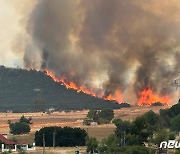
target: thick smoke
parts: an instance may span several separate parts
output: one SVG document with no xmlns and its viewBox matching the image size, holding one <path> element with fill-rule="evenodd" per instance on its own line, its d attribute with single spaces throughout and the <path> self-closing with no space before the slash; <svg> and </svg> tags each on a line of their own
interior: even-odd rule
<svg viewBox="0 0 180 154">
<path fill-rule="evenodd" d="M 26 47 L 24 57 L 24 62 L 26 67 L 36 68 L 39 66 L 43 69 L 48 69 L 55 73 L 57 77 L 65 77 L 67 81 L 74 81 L 77 85 L 86 87 L 104 95 L 115 94 L 117 90 L 123 93 L 133 86 L 136 95 L 144 87 L 151 86 L 153 90 L 161 94 L 173 93 L 174 88 L 171 84 L 176 77 L 180 64 L 180 22 L 179 18 L 180 2 L 177 0 L 172 1 L 164 0 L 104 0 L 95 0 L 91 1 L 79 0 L 40 0 L 34 7 L 28 18 L 26 29 L 31 40 Z M 131 99 L 123 98 L 128 100 Z"/>
</svg>

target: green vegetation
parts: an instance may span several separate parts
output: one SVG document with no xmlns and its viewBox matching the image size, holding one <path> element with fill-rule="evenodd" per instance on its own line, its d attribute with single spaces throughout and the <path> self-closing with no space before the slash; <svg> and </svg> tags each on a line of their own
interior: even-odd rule
<svg viewBox="0 0 180 154">
<path fill-rule="evenodd" d="M 115 109 L 121 107 L 121 105 L 117 103 L 112 101 L 108 101 L 85 94 L 81 92 L 77 93 L 77 92 L 71 89 L 67 89 L 62 85 L 53 81 L 51 77 L 48 76 L 43 72 L 32 70 L 28 71 L 28 70 L 8 68 L 3 67 L 5 66 L 0 66 L 0 103 L 1 105 L 0 112 L 12 111 L 13 112 L 31 112 L 44 111 L 49 108 L 53 107 L 57 110 L 73 110 L 92 109 L 96 109 L 111 108 Z"/>
<path fill-rule="evenodd" d="M 24 122 L 25 123 L 32 124 L 32 121 L 31 123 L 32 119 L 31 117 L 27 118 L 23 115 L 20 119 L 19 122 Z"/>
<path fill-rule="evenodd" d="M 160 111 L 160 114 L 157 114 L 152 111 L 147 112 L 142 115 L 137 117 L 132 121 L 124 121 L 120 119 L 114 119 L 113 122 L 114 123 L 116 127 L 115 131 L 115 135 L 111 135 L 98 143 L 98 147 L 94 146 L 96 148 L 97 148 L 100 153 L 109 154 L 114 154 L 118 153 L 127 154 L 144 154 L 149 153 L 153 154 L 158 151 L 166 151 L 166 149 L 161 149 L 159 150 L 158 148 L 161 142 L 164 141 L 172 140 L 176 139 L 176 132 L 180 132 L 180 103 L 177 104 L 168 109 L 164 109 Z M 95 119 L 94 117 L 99 117 L 99 112 L 95 111 L 89 111 L 88 115 L 90 118 Z M 180 153 L 179 150 L 176 150 L 176 154 Z M 111 117 L 112 118 L 113 117 L 109 115 L 109 117 Z M 102 115 L 106 115 L 108 114 L 104 114 Z M 93 142 L 92 140 L 90 143 Z"/>
<path fill-rule="evenodd" d="M 8 122 L 10 130 L 10 133 L 16 135 L 22 134 L 26 134 L 29 133 L 31 128 L 30 129 L 30 124 L 32 124 L 31 120 L 33 119 L 31 118 L 25 118 L 24 115 L 23 115 L 18 122 L 16 122 L 12 123 L 9 119 Z"/>
<path fill-rule="evenodd" d="M 114 111 L 111 109 L 104 109 L 100 111 L 98 115 L 99 118 L 98 123 L 101 124 L 107 124 L 111 122 L 111 121 L 114 117 Z"/>
<path fill-rule="evenodd" d="M 53 134 L 55 134 L 55 146 L 67 146 L 65 147 L 74 146 L 83 146 L 85 145 L 85 141 L 87 137 L 87 134 L 85 130 L 79 128 L 63 127 L 65 128 L 59 127 L 44 127 L 35 133 L 35 142 L 37 146 L 43 146 L 43 133 L 44 135 L 45 146 L 50 147 L 54 146 L 53 145 Z"/>
<path fill-rule="evenodd" d="M 93 123 L 93 119 L 89 118 L 90 117 L 85 117 L 83 121 L 83 125 L 90 126 L 91 124 L 92 121 Z"/>
<path fill-rule="evenodd" d="M 176 116 L 177 117 L 172 118 L 171 123 L 171 129 L 175 131 L 180 132 L 180 114 Z"/>
<path fill-rule="evenodd" d="M 90 110 L 88 113 L 86 118 L 84 118 L 83 124 L 86 125 L 90 125 L 92 121 L 93 122 L 97 122 L 99 124 L 107 124 L 111 122 L 111 121 L 114 117 L 114 111 L 111 109 L 104 109 L 100 111 L 94 110 Z"/>
<path fill-rule="evenodd" d="M 87 148 L 87 152 L 93 153 L 97 151 L 98 144 L 98 140 L 97 142 L 96 138 L 89 138 L 86 143 Z"/>
</svg>

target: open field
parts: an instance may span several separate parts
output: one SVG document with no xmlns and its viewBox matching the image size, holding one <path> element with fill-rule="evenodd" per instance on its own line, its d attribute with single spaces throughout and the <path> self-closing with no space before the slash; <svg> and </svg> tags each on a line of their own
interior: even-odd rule
<svg viewBox="0 0 180 154">
<path fill-rule="evenodd" d="M 65 127 L 63 126 L 78 127 L 85 128 L 88 132 L 90 136 L 99 136 L 99 138 L 101 138 L 107 134 L 109 134 L 107 132 L 113 132 L 114 127 L 112 124 L 96 126 L 94 127 L 91 126 L 87 127 L 82 125 L 83 119 L 87 114 L 89 110 L 84 110 L 82 111 L 60 112 L 55 112 L 51 114 L 41 113 L 42 112 L 34 113 L 0 113 L 0 133 L 7 133 L 9 132 L 9 128 L 7 122 L 9 119 L 13 122 L 18 120 L 22 115 L 29 117 L 32 117 L 33 124 L 31 126 L 31 131 L 34 132 L 39 129 L 46 126 L 60 126 Z M 120 118 L 124 120 L 132 120 L 136 117 L 150 110 L 152 110 L 157 113 L 158 113 L 161 108 L 168 108 L 164 106 L 154 107 L 156 106 L 148 107 L 141 107 L 133 106 L 135 107 L 128 108 L 124 108 L 116 110 L 114 110 L 115 114 L 115 118 Z M 103 131 L 107 131 L 105 132 L 107 133 L 100 132 Z M 102 136 L 97 134 L 103 134 Z"/>
<path fill-rule="evenodd" d="M 33 124 L 31 126 L 31 131 L 29 134 L 25 135 L 21 135 L 17 136 L 9 135 L 8 138 L 12 138 L 14 137 L 20 141 L 24 143 L 30 143 L 34 142 L 34 133 L 41 128 L 47 126 L 62 126 L 79 127 L 85 129 L 90 137 L 95 137 L 99 140 L 100 140 L 114 133 L 115 127 L 113 124 L 100 125 L 94 126 L 85 126 L 82 124 L 84 116 L 85 118 L 89 110 L 85 110 L 83 111 L 59 112 L 55 112 L 50 114 L 42 113 L 0 113 L 0 133 L 9 133 L 9 128 L 7 122 L 9 119 L 13 122 L 16 121 L 23 115 L 27 117 L 32 117 Z M 124 120 L 132 120 L 136 117 L 150 110 L 152 110 L 157 113 L 158 113 L 161 108 L 167 108 L 165 107 L 140 107 L 134 106 L 134 107 L 115 110 L 114 109 L 115 117 L 116 118 L 120 118 Z M 57 149 L 50 148 L 46 148 L 46 153 L 52 154 L 54 153 L 65 154 L 69 154 L 74 153 L 75 150 L 79 149 L 82 154 L 85 153 L 85 147 L 77 147 L 79 148 L 72 147 L 68 148 L 60 147 L 55 148 Z M 36 151 L 33 152 L 35 153 L 42 153 L 43 148 L 41 147 L 37 147 Z M 32 154 L 34 153 L 32 152 L 28 152 Z"/>
</svg>

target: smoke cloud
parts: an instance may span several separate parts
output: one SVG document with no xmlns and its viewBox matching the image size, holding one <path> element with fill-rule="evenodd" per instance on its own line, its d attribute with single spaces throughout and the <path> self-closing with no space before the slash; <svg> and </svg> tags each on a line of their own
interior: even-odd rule
<svg viewBox="0 0 180 154">
<path fill-rule="evenodd" d="M 12 44 L 13 53 L 19 58 L 19 62 L 23 60 L 25 68 L 44 69 L 48 69 L 54 73 L 58 77 L 65 77 L 67 81 L 73 81 L 79 86 L 84 86 L 100 94 L 107 95 L 114 94 L 119 90 L 125 97 L 129 92 L 133 97 L 132 90 L 135 95 L 143 88 L 150 85 L 154 91 L 161 95 L 166 94 L 175 94 L 175 89 L 172 85 L 173 80 L 177 77 L 178 71 L 180 64 L 180 20 L 179 16 L 180 12 L 180 2 L 176 0 L 171 1 L 167 0 L 113 0 L 95 0 L 91 1 L 77 0 L 40 0 L 38 1 L 29 1 L 28 10 L 21 8 L 27 8 L 23 5 L 17 12 L 21 15 L 21 37 L 16 37 Z M 135 98 L 129 97 L 124 98 L 125 101 L 131 101 Z"/>
</svg>

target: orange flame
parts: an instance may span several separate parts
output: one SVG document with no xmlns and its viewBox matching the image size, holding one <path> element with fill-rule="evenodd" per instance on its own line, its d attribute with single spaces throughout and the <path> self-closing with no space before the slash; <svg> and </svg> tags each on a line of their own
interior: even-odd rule
<svg viewBox="0 0 180 154">
<path fill-rule="evenodd" d="M 158 96 L 158 94 L 153 93 L 150 87 L 148 85 L 148 87 L 142 90 L 139 94 L 139 99 L 137 104 L 139 105 L 137 106 L 149 106 L 155 103 L 159 102 L 165 105 L 168 105 L 169 107 L 170 103 L 170 97 L 167 95 L 162 96 Z"/>
<path fill-rule="evenodd" d="M 115 98 L 110 94 L 103 99 L 107 100 L 111 101 L 116 99 Z"/>
<path fill-rule="evenodd" d="M 102 99 L 111 101 L 115 100 L 119 103 L 123 102 L 122 99 L 120 91 L 116 91 L 115 96 L 111 96 L 113 95 L 111 94 L 105 97 L 102 95 L 98 94 L 98 95 L 94 92 L 92 90 L 88 90 L 86 87 L 82 86 L 78 86 L 73 82 L 72 81 L 68 83 L 68 81 L 67 83 L 64 77 L 63 79 L 63 77 L 59 79 L 59 78 L 56 77 L 53 73 L 48 70 L 45 71 L 45 72 L 47 76 L 49 76 L 56 82 L 60 83 L 66 87 L 68 89 L 72 89 L 78 92 L 83 92 L 83 93 L 91 95 L 95 97 L 102 98 Z"/>
<path fill-rule="evenodd" d="M 118 89 L 113 97 L 112 94 L 110 94 L 103 99 L 111 101 L 116 100 L 118 102 L 123 102 L 122 96 L 119 90 Z"/>
<path fill-rule="evenodd" d="M 59 79 L 51 72 L 47 70 L 46 71 L 46 75 L 50 76 L 55 82 L 58 82 L 65 86 L 67 89 L 73 89 L 77 91 L 77 92 L 81 92 L 94 96 L 96 96 L 94 92 L 86 89 L 86 88 L 81 86 L 79 87 L 73 82 L 72 81 L 68 83 L 65 81 L 65 78 L 61 78 Z"/>
</svg>

